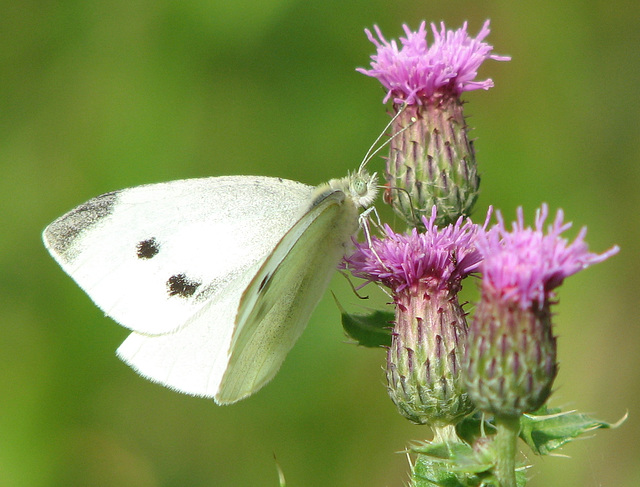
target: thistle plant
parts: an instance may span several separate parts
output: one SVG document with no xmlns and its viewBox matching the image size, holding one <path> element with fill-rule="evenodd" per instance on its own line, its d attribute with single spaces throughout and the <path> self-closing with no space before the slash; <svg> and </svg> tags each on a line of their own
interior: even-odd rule
<svg viewBox="0 0 640 487">
<path fill-rule="evenodd" d="M 493 80 L 476 81 L 478 68 L 487 59 L 506 61 L 510 57 L 491 54 L 493 48 L 483 40 L 490 34 L 488 20 L 474 39 L 467 34 L 467 24 L 454 32 L 431 25 L 434 40 L 429 47 L 425 22 L 415 32 L 404 26 L 404 38 L 387 41 L 378 27 L 365 33 L 377 48 L 369 68 L 358 71 L 379 80 L 387 92 L 384 102 L 391 101 L 394 118 L 385 174 L 387 182 L 385 198 L 410 229 L 399 234 L 388 225 L 382 226 L 379 237 L 368 235 L 344 261 L 344 266 L 355 276 L 382 287 L 392 297 L 393 313 L 376 313 L 368 317 L 342 315 L 346 332 L 361 344 L 369 346 L 383 345 L 387 350 L 386 376 L 388 393 L 402 416 L 417 424 L 430 425 L 434 439 L 414 445 L 411 486 L 474 486 L 514 487 L 526 484 L 525 467 L 516 463 L 517 441 L 519 437 L 538 454 L 546 454 L 587 431 L 612 426 L 576 413 L 565 413 L 547 406 L 557 372 L 556 341 L 553 331 L 551 306 L 557 304 L 556 290 L 566 278 L 619 252 L 616 246 L 601 254 L 589 252 L 583 228 L 571 243 L 562 236 L 570 227 L 560 209 L 547 229 L 548 205 L 541 205 L 532 228 L 526 225 L 522 208 L 510 229 L 498 210 L 494 226 L 489 226 L 491 210 L 481 226 L 468 218 L 479 193 L 479 179 L 474 149 L 463 114 L 463 92 L 493 87 Z M 458 297 L 464 280 L 471 275 L 478 278 L 482 295 L 470 320 Z"/>
<path fill-rule="evenodd" d="M 418 30 L 413 33 L 405 24 L 404 29 L 406 37 L 400 39 L 401 49 L 395 40 L 387 41 L 378 27 L 374 27 L 378 40 L 369 30 L 365 31 L 369 39 L 377 48 L 377 53 L 372 56 L 371 69 L 357 69 L 361 73 L 377 78 L 387 91 L 384 101 L 392 100 L 394 113 L 402 112 L 392 123 L 392 133 L 399 134 L 391 139 L 385 175 L 388 186 L 387 198 L 395 212 L 412 227 L 422 227 L 422 216 L 429 216 L 434 205 L 437 211 L 437 223 L 441 225 L 455 222 L 461 215 L 470 215 L 478 195 L 480 179 L 478 173 L 474 148 L 463 113 L 462 93 L 479 89 L 487 90 L 493 86 L 492 80 L 476 81 L 478 67 L 487 59 L 506 61 L 511 57 L 491 54 L 493 47 L 482 41 L 490 33 L 488 20 L 476 38 L 468 36 L 466 23 L 456 31 L 446 31 L 444 23 L 438 28 L 431 23 L 434 42 L 428 47 L 426 23 L 422 22 Z"/>
<path fill-rule="evenodd" d="M 474 242 L 481 229 L 468 219 L 464 222 L 461 216 L 456 223 L 442 228 L 436 227 L 437 211 L 433 206 L 431 218 L 422 218 L 426 231 L 420 233 L 415 229 L 403 234 L 396 234 L 387 224 L 383 238 L 373 237 L 369 243 L 357 244 L 357 250 L 344 261 L 354 275 L 372 282 L 378 282 L 390 289 L 395 307 L 394 326 L 390 345 L 387 350 L 387 364 L 386 371 L 389 395 L 402 415 L 416 424 L 430 424 L 439 437 L 448 438 L 452 435 L 451 427 L 475 409 L 464 389 L 462 368 L 468 327 L 463 309 L 458 300 L 462 280 L 477 268 L 481 259 Z"/>
<path fill-rule="evenodd" d="M 560 235 L 572 226 L 564 221 L 563 211 L 558 210 L 556 217 L 545 234 L 544 227 L 548 214 L 547 204 L 537 210 L 534 228 L 525 226 L 522 208 L 518 209 L 517 219 L 509 232 L 506 228 L 501 213 L 497 212 L 498 223 L 488 232 L 483 232 L 478 238 L 476 244 L 483 258 L 480 266 L 482 295 L 472 321 L 465 363 L 467 390 L 480 410 L 498 417 L 515 417 L 538 410 L 549 397 L 557 370 L 556 357 L 556 340 L 553 335 L 551 305 L 556 301 L 555 290 L 565 279 L 592 264 L 600 262 L 617 253 L 618 248 L 614 247 L 601 255 L 590 253 L 584 239 L 585 227 L 571 244 Z"/>
<path fill-rule="evenodd" d="M 525 413 L 533 413 L 542 407 L 550 396 L 557 371 L 556 352 L 556 339 L 553 335 L 551 305 L 556 302 L 555 289 L 562 284 L 565 278 L 591 265 L 602 261 L 618 252 L 617 246 L 600 255 L 589 252 L 584 239 L 586 228 L 582 229 L 572 244 L 560 236 L 572 226 L 564 221 L 563 211 L 558 210 L 556 217 L 545 234 L 544 227 L 548 214 L 547 204 L 537 211 L 534 228 L 525 226 L 522 208 L 518 210 L 517 220 L 513 223 L 511 231 L 507 230 L 501 214 L 497 212 L 498 223 L 489 231 L 479 236 L 476 243 L 483 258 L 480 266 L 482 295 L 470 327 L 465 362 L 465 377 L 468 393 L 478 408 L 483 412 L 494 416 L 497 430 L 496 441 L 498 452 L 496 475 L 503 486 L 516 486 L 514 458 L 515 444 L 520 431 L 520 418 Z"/>
</svg>

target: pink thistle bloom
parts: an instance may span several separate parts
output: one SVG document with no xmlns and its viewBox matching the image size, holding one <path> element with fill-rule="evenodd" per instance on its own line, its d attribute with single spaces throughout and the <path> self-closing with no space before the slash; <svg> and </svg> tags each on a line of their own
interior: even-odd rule
<svg viewBox="0 0 640 487">
<path fill-rule="evenodd" d="M 387 379 L 389 395 L 401 414 L 416 424 L 431 424 L 436 436 L 443 437 L 451 433 L 453 425 L 473 411 L 474 407 L 464 390 L 462 367 L 467 331 L 465 313 L 457 298 L 462 279 L 478 268 L 481 257 L 475 246 L 475 240 L 483 228 L 460 216 L 456 222 L 441 228 L 436 227 L 437 209 L 433 206 L 430 218 L 423 217 L 425 233 L 419 233 L 415 228 L 406 234 L 397 234 L 388 226 L 384 226 L 385 238 L 372 237 L 369 243 L 356 244 L 356 251 L 345 259 L 345 266 L 356 276 L 372 282 L 378 282 L 392 289 L 395 307 L 395 319 L 390 346 L 387 351 Z"/>
<path fill-rule="evenodd" d="M 582 229 L 572 243 L 560 236 L 572 226 L 564 221 L 564 214 L 560 209 L 545 233 L 545 222 L 548 216 L 548 208 L 545 203 L 537 212 L 533 228 L 525 226 L 522 208 L 517 210 L 517 220 L 513 223 L 511 233 L 507 230 L 501 214 L 497 212 L 498 223 L 488 231 L 477 236 L 476 245 L 483 258 L 479 268 L 482 275 L 482 295 L 469 330 L 465 360 L 465 380 L 469 396 L 480 410 L 501 417 L 517 418 L 523 413 L 535 411 L 545 403 L 550 395 L 557 370 L 557 343 L 553 334 L 551 306 L 554 302 L 554 289 L 561 285 L 565 278 L 595 263 L 601 262 L 619 251 L 617 245 L 602 254 L 590 253 L 584 239 L 586 228 Z"/>
<path fill-rule="evenodd" d="M 384 225 L 385 238 L 371 237 L 371 243 L 356 243 L 356 251 L 350 256 L 345 258 L 346 266 L 354 275 L 372 282 L 380 282 L 397 294 L 401 293 L 408 288 L 414 288 L 420 283 L 424 283 L 428 289 L 435 291 L 448 290 L 455 294 L 459 289 L 461 280 L 479 267 L 481 257 L 475 246 L 476 238 L 481 228 L 467 219 L 459 218 L 455 223 L 442 228 L 436 226 L 437 209 L 434 205 L 430 219 L 422 218 L 427 231 L 418 232 L 415 228 L 405 234 L 395 233 L 388 225 Z"/>
<path fill-rule="evenodd" d="M 511 232 L 507 231 L 501 212 L 496 212 L 498 223 L 490 230 L 479 237 L 476 244 L 484 259 L 481 267 L 483 290 L 503 300 L 518 303 L 523 310 L 535 306 L 542 307 L 553 296 L 552 291 L 563 283 L 565 278 L 591 265 L 605 260 L 618 252 L 620 247 L 615 246 L 601 254 L 590 253 L 585 241 L 586 227 L 582 228 L 572 244 L 560 235 L 571 227 L 571 223 L 563 223 L 564 216 L 562 210 L 558 210 L 554 221 L 544 234 L 544 225 L 549 213 L 547 204 L 543 204 L 536 214 L 534 228 L 525 227 L 522 207 L 517 210 L 517 220 L 513 223 Z"/>
<path fill-rule="evenodd" d="M 493 85 L 493 80 L 476 81 L 478 67 L 487 59 L 507 62 L 511 57 L 491 54 L 493 47 L 483 41 L 490 32 L 488 19 L 475 39 L 467 34 L 467 21 L 457 31 L 445 30 L 444 22 L 440 24 L 440 31 L 432 22 L 431 29 L 435 40 L 429 48 L 426 38 L 426 22 L 422 22 L 417 32 L 412 32 L 407 25 L 403 25 L 406 37 L 400 37 L 401 49 L 395 40 L 387 41 L 378 27 L 374 26 L 377 39 L 370 30 L 365 29 L 368 38 L 377 48 L 377 53 L 371 56 L 371 69 L 357 69 L 363 74 L 377 78 L 388 91 L 383 101 L 385 104 L 391 97 L 395 103 L 417 104 L 421 105 L 433 98 L 437 98 L 447 95 L 459 96 L 462 92 L 480 89 L 490 89 Z"/>
</svg>

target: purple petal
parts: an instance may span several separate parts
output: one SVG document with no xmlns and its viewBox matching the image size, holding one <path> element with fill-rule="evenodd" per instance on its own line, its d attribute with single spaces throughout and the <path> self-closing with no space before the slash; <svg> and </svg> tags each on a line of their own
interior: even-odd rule
<svg viewBox="0 0 640 487">
<path fill-rule="evenodd" d="M 403 47 L 399 48 L 395 40 L 387 41 L 378 27 L 374 26 L 377 39 L 367 28 L 364 32 L 377 49 L 377 53 L 371 56 L 371 69 L 357 68 L 359 72 L 377 78 L 387 90 L 384 102 L 393 97 L 394 103 L 423 104 L 435 97 L 449 95 L 458 96 L 463 92 L 478 89 L 488 89 L 494 85 L 491 79 L 480 81 L 476 80 L 478 67 L 487 59 L 506 61 L 511 57 L 490 54 L 494 47 L 482 41 L 490 34 L 488 19 L 475 39 L 468 35 L 466 22 L 456 31 L 446 30 L 444 23 L 440 23 L 440 31 L 431 23 L 431 28 L 434 38 L 433 44 L 429 47 L 426 39 L 427 33 L 426 22 L 422 22 L 417 31 L 411 31 L 407 25 L 403 25 L 405 36 L 398 39 Z"/>
</svg>

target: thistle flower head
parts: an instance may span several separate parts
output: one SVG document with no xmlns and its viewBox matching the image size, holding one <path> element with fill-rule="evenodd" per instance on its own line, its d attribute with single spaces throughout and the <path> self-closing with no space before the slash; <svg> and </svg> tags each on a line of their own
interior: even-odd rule
<svg viewBox="0 0 640 487">
<path fill-rule="evenodd" d="M 550 395 L 557 370 L 557 352 L 556 339 L 553 333 L 551 307 L 554 289 L 561 285 L 565 278 L 594 263 L 601 262 L 619 251 L 617 246 L 599 255 L 589 252 L 584 239 L 586 231 L 584 227 L 572 243 L 560 236 L 572 225 L 564 222 L 563 211 L 558 211 L 554 221 L 548 227 L 546 233 L 544 228 L 548 213 L 548 206 L 543 204 L 536 214 L 534 227 L 525 227 L 522 209 L 518 209 L 517 218 L 509 232 L 506 228 L 502 216 L 497 212 L 498 225 L 478 236 L 476 244 L 483 258 L 480 268 L 482 275 L 482 295 L 469 330 L 465 361 L 465 380 L 469 396 L 482 411 L 503 417 L 517 417 L 523 413 L 535 411 L 544 404 Z"/>
<path fill-rule="evenodd" d="M 460 216 L 469 216 L 478 196 L 480 179 L 478 174 L 473 143 L 469 138 L 460 95 L 466 91 L 493 87 L 492 79 L 476 81 L 478 68 L 487 59 L 506 61 L 510 57 L 491 54 L 493 47 L 483 41 L 489 33 L 489 21 L 486 21 L 478 35 L 474 38 L 467 33 L 467 22 L 457 31 L 447 30 L 442 22 L 439 29 L 431 23 L 434 40 L 430 47 L 427 43 L 427 29 L 424 21 L 415 33 L 404 24 L 405 37 L 395 40 L 387 41 L 378 27 L 374 26 L 375 34 L 366 29 L 367 36 L 377 48 L 377 53 L 372 56 L 371 69 L 357 69 L 361 73 L 378 79 L 388 92 L 383 102 L 393 99 L 395 111 L 402 110 L 392 123 L 392 133 L 396 134 L 390 142 L 385 177 L 390 189 L 387 200 L 397 214 L 411 226 L 422 228 L 422 216 L 428 216 L 434 204 L 438 209 L 438 225 L 444 226 L 457 221 Z"/>
<path fill-rule="evenodd" d="M 522 207 L 517 210 L 517 219 L 513 224 L 510 232 L 506 227 L 500 211 L 496 212 L 498 223 L 489 231 L 484 233 L 478 238 L 477 246 L 484 258 L 482 266 L 482 285 L 484 290 L 506 301 L 516 303 L 524 310 L 534 305 L 543 306 L 552 296 L 553 290 L 562 284 L 565 278 L 591 265 L 605 260 L 619 251 L 617 245 L 602 254 L 590 253 L 585 241 L 586 227 L 582 228 L 574 241 L 570 242 L 560 235 L 571 227 L 571 223 L 565 223 L 563 211 L 558 209 L 554 221 L 549 225 L 545 235 L 544 228 L 549 212 L 547 204 L 543 204 L 537 211 L 534 228 L 525 226 Z"/>
<path fill-rule="evenodd" d="M 435 429 L 454 425 L 462 418 L 473 411 L 474 407 L 463 388 L 462 367 L 467 326 L 464 312 L 456 296 L 461 287 L 461 281 L 478 267 L 481 258 L 473 243 L 482 228 L 461 217 L 455 223 L 442 228 L 436 226 L 437 212 L 434 206 L 430 218 L 422 218 L 426 231 L 421 234 L 415 229 L 405 234 L 396 234 L 386 225 L 384 238 L 372 237 L 369 243 L 358 244 L 354 253 L 345 259 L 345 265 L 355 276 L 383 284 L 392 290 L 396 307 L 392 341 L 387 354 L 387 378 L 389 395 L 402 415 L 415 423 L 432 425 Z"/>
<path fill-rule="evenodd" d="M 416 32 L 411 31 L 407 25 L 403 25 L 406 36 L 399 39 L 402 47 L 394 40 L 387 41 L 378 27 L 374 26 L 376 37 L 369 29 L 365 30 L 369 40 L 377 47 L 377 53 L 371 56 L 371 69 L 358 68 L 358 72 L 377 78 L 388 91 L 383 103 L 392 98 L 395 103 L 424 104 L 432 98 L 450 94 L 458 97 L 462 92 L 480 89 L 488 89 L 493 86 L 492 80 L 476 81 L 477 70 L 486 59 L 505 61 L 511 57 L 491 54 L 493 47 L 483 41 L 490 32 L 488 19 L 475 39 L 468 35 L 466 22 L 457 31 L 445 30 L 444 22 L 440 24 L 440 31 L 432 22 L 431 27 L 434 37 L 434 43 L 429 47 L 426 40 L 427 32 L 424 20 Z"/>
<path fill-rule="evenodd" d="M 385 238 L 371 237 L 370 243 L 356 243 L 356 251 L 345 259 L 346 266 L 355 276 L 374 282 L 379 282 L 390 288 L 396 295 L 408 288 L 414 288 L 420 283 L 424 283 L 431 290 L 436 291 L 447 289 L 457 292 L 462 279 L 478 268 L 481 258 L 475 247 L 475 240 L 481 228 L 469 219 L 464 220 L 461 216 L 455 223 L 442 228 L 436 227 L 437 210 L 434 205 L 430 218 L 422 217 L 426 231 L 418 232 L 415 228 L 404 234 L 395 233 L 388 225 L 384 226 Z"/>
</svg>

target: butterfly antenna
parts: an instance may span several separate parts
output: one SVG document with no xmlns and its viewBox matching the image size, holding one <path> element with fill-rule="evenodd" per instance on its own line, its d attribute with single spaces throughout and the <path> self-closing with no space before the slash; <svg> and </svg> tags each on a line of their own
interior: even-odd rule
<svg viewBox="0 0 640 487">
<path fill-rule="evenodd" d="M 387 131 L 392 125 L 395 121 L 403 112 L 406 109 L 407 105 L 405 102 L 398 111 L 393 117 L 373 143 L 365 155 L 359 167 L 359 172 L 363 170 L 367 163 L 397 136 L 413 125 L 416 119 L 412 119 L 411 124 L 394 134 L 386 141 L 376 149 L 375 148 Z"/>
</svg>

